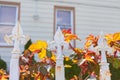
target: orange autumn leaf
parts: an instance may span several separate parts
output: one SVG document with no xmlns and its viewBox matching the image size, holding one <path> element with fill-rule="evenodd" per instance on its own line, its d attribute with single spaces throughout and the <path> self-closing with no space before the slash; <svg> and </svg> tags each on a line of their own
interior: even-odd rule
<svg viewBox="0 0 120 80">
<path fill-rule="evenodd" d="M 85 46 L 84 46 L 86 50 L 88 48 L 93 44 L 94 47 L 97 46 L 98 38 L 100 37 L 96 36 L 93 36 L 91 33 L 86 39 Z"/>
<path fill-rule="evenodd" d="M 78 36 L 74 34 L 67 34 L 65 37 L 65 41 L 68 42 L 70 42 L 72 40 L 77 40 L 75 39 L 80 40 L 80 38 L 78 38 Z"/>
<path fill-rule="evenodd" d="M 86 50 L 86 52 L 85 56 L 89 55 L 90 56 L 95 56 L 97 54 L 95 52 L 90 50 Z"/>
<path fill-rule="evenodd" d="M 85 55 L 85 59 L 88 61 L 95 63 L 94 58 L 96 54 L 95 53 L 95 52 L 88 50 L 87 51 Z"/>
<path fill-rule="evenodd" d="M 75 53 L 80 54 L 84 53 L 84 50 L 79 48 L 74 48 Z"/>
<path fill-rule="evenodd" d="M 9 80 L 6 78 L 7 77 L 3 75 L 1 78 L 1 80 Z"/>
<path fill-rule="evenodd" d="M 5 74 L 7 72 L 5 70 L 1 69 L 0 70 L 0 80 L 9 80 L 6 78 L 9 78 L 9 75 Z"/>
<path fill-rule="evenodd" d="M 72 40 L 77 40 L 75 39 L 80 40 L 80 39 L 77 35 L 73 34 L 71 34 L 71 30 L 69 28 L 68 30 L 64 29 L 63 28 L 62 32 L 65 38 L 66 43 L 67 42 L 70 42 Z"/>
<path fill-rule="evenodd" d="M 64 29 L 62 31 L 63 34 L 71 34 L 71 30 L 69 28 L 68 30 Z"/>
<path fill-rule="evenodd" d="M 120 41 L 120 32 L 116 32 L 118 33 L 110 34 L 105 35 L 105 37 L 108 42 L 108 44 L 112 42 L 119 41 Z"/>
<path fill-rule="evenodd" d="M 120 51 L 120 32 L 117 32 L 113 34 L 109 34 L 105 35 L 105 37 L 109 46 L 112 47 L 117 50 Z"/>
<path fill-rule="evenodd" d="M 93 40 L 94 38 L 95 37 L 91 34 L 85 39 L 89 40 Z"/>
<path fill-rule="evenodd" d="M 106 34 L 105 36 L 105 40 L 106 39 L 108 44 L 110 44 L 113 40 L 113 34 Z"/>
<path fill-rule="evenodd" d="M 115 41 L 119 41 L 120 39 L 120 32 L 116 32 L 118 33 L 114 33 L 113 36 L 113 40 Z"/>
<path fill-rule="evenodd" d="M 92 56 L 87 56 L 89 55 L 85 56 L 85 58 L 86 60 L 94 63 L 94 60 L 90 57 Z"/>
<path fill-rule="evenodd" d="M 86 41 L 85 44 L 84 48 L 87 49 L 91 46 L 92 42 L 90 41 Z"/>
</svg>

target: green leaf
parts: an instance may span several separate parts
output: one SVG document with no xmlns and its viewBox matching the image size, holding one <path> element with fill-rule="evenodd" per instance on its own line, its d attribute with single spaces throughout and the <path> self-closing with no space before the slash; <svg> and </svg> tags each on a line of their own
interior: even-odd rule
<svg viewBox="0 0 120 80">
<path fill-rule="evenodd" d="M 38 61 L 35 65 L 39 67 L 42 66 L 46 66 L 47 64 L 48 63 L 39 62 Z"/>
<path fill-rule="evenodd" d="M 7 66 L 6 62 L 0 58 L 0 69 L 2 69 L 6 70 Z"/>
<path fill-rule="evenodd" d="M 55 74 L 55 67 L 51 67 L 50 72 L 51 73 Z"/>
<path fill-rule="evenodd" d="M 49 72 L 50 72 L 50 80 L 56 80 L 54 79 L 55 77 L 55 68 L 56 67 L 52 66 Z"/>
<path fill-rule="evenodd" d="M 25 44 L 24 49 L 25 50 L 29 48 L 29 47 L 32 43 L 31 39 Z"/>
<path fill-rule="evenodd" d="M 46 56 L 49 58 L 53 57 L 52 56 L 52 52 L 51 51 L 47 49 L 46 52 Z"/>
<path fill-rule="evenodd" d="M 115 58 L 112 57 L 107 57 L 107 59 L 109 63 L 113 63 L 113 59 Z"/>
<path fill-rule="evenodd" d="M 32 74 L 34 72 L 35 68 L 35 66 L 32 66 L 27 69 L 31 72 L 29 73 Z"/>
<path fill-rule="evenodd" d="M 114 58 L 113 67 L 117 69 L 120 67 L 120 60 L 116 58 Z"/>
<path fill-rule="evenodd" d="M 44 75 L 48 75 L 46 74 L 48 73 L 46 68 L 42 66 L 39 68 L 40 73 Z"/>
<path fill-rule="evenodd" d="M 74 77 L 74 75 L 78 76 L 81 71 L 80 67 L 76 64 L 73 63 L 71 59 L 67 61 L 64 60 L 64 64 L 72 66 L 73 67 L 69 68 L 65 67 L 65 74 L 66 80 L 69 80 Z"/>
<path fill-rule="evenodd" d="M 111 80 L 120 80 L 120 68 L 117 69 L 113 67 L 113 66 L 110 62 L 110 71 L 112 75 L 111 76 Z"/>
</svg>

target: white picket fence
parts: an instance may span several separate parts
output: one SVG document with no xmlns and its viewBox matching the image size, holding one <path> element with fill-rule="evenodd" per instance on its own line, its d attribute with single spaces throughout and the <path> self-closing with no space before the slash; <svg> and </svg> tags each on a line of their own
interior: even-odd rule
<svg viewBox="0 0 120 80">
<path fill-rule="evenodd" d="M 14 45 L 14 47 L 12 53 L 12 57 L 10 63 L 10 79 L 8 80 L 19 80 L 19 73 L 20 75 L 19 68 L 19 57 L 21 52 L 20 51 L 19 45 L 22 43 L 24 43 L 29 40 L 29 37 L 25 36 L 23 33 L 23 31 L 19 23 L 17 23 L 17 24 L 13 29 L 12 34 L 8 36 L 7 34 L 5 37 L 6 42 L 10 44 L 13 43 Z M 52 47 L 57 47 L 57 51 L 56 66 L 55 70 L 56 70 L 55 76 L 56 80 L 65 80 L 64 66 L 63 61 L 64 60 L 63 57 L 61 46 L 65 46 L 63 47 L 68 48 L 68 42 L 67 44 L 64 40 L 64 37 L 59 27 L 54 37 L 54 41 L 50 42 L 49 45 L 50 47 L 52 44 Z M 108 74 L 106 74 L 106 72 L 110 72 L 109 69 L 109 63 L 107 63 L 106 56 L 106 54 L 105 53 L 108 48 L 105 41 L 104 42 L 103 34 L 101 33 L 98 45 L 100 46 L 96 47 L 98 51 L 99 49 L 102 53 L 101 54 L 100 72 L 100 80 L 111 80 L 110 75 Z M 95 79 L 87 79 L 90 80 L 97 80 Z M 13 42 L 14 40 L 14 44 Z"/>
</svg>

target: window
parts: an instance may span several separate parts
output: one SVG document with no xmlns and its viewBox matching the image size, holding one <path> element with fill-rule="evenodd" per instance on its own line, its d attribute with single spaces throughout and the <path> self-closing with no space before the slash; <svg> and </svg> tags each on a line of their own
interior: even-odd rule
<svg viewBox="0 0 120 80">
<path fill-rule="evenodd" d="M 18 20 L 20 20 L 20 3 L 10 2 L 0 1 L 0 46 L 5 46 L 6 44 L 6 43 L 3 38 L 5 34 L 9 35 L 10 33 L 11 35 L 12 29 L 15 25 Z"/>
<path fill-rule="evenodd" d="M 54 35 L 55 33 L 55 32 L 59 26 L 62 30 L 63 29 L 69 30 L 71 33 L 75 33 L 75 12 L 74 7 L 67 7 L 55 6 L 54 9 Z"/>
</svg>

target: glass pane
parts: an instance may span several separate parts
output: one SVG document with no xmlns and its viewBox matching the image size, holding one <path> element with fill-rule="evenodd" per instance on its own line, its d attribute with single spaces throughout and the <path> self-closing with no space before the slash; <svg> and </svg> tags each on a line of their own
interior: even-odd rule
<svg viewBox="0 0 120 80">
<path fill-rule="evenodd" d="M 8 6 L 0 6 L 0 23 L 14 24 L 15 24 L 16 20 L 16 7 Z"/>
<path fill-rule="evenodd" d="M 10 35 L 13 28 L 13 26 L 0 26 L 0 43 L 5 43 L 4 38 L 4 36 L 7 35 L 5 34 Z"/>
<path fill-rule="evenodd" d="M 57 10 L 57 28 L 59 26 L 61 29 L 65 29 L 70 31 L 71 33 L 71 11 L 59 10 Z"/>
<path fill-rule="evenodd" d="M 58 10 L 57 13 L 57 24 L 62 25 L 71 25 L 71 11 Z"/>
<path fill-rule="evenodd" d="M 11 6 L 1 5 L 0 8 L 0 44 L 3 43 L 1 44 L 5 43 L 4 38 L 4 37 L 7 33 L 8 35 L 11 34 L 13 28 L 16 23 L 16 17 L 17 19 L 16 13 L 17 7 L 13 6 Z"/>
</svg>

